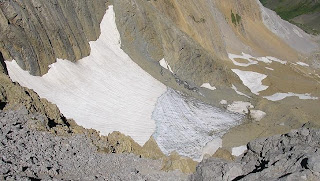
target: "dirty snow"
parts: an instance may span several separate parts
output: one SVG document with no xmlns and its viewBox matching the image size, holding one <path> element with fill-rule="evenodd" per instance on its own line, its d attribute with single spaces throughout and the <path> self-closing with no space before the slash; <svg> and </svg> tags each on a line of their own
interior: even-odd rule
<svg viewBox="0 0 320 181">
<path fill-rule="evenodd" d="M 309 67 L 309 65 L 303 62 L 297 62 L 295 63 L 301 66 L 304 66 Z"/>
<path fill-rule="evenodd" d="M 56 63 L 52 64 L 48 73 L 41 77 L 35 76 L 31 76 L 28 72 L 21 69 L 15 61 L 10 62 L 6 62 L 11 79 L 26 87 L 35 90 L 42 98 L 46 98 L 53 103 L 57 105 L 63 114 L 68 118 L 73 118 L 78 124 L 87 128 L 94 128 L 104 135 L 115 131 L 119 131 L 130 136 L 142 146 L 148 140 L 155 130 L 155 122 L 151 117 L 153 111 L 158 98 L 166 91 L 166 87 L 147 73 L 131 60 L 127 54 L 120 47 L 120 36 L 115 23 L 114 7 L 110 6 L 105 15 L 101 23 L 101 34 L 98 40 L 90 43 L 91 51 L 91 55 L 73 63 L 67 60 L 62 60 L 58 59 Z"/>
<path fill-rule="evenodd" d="M 242 145 L 244 146 L 234 147 L 232 149 L 232 155 L 236 156 L 240 156 L 241 155 L 247 150 L 247 146 L 246 145 Z"/>
<path fill-rule="evenodd" d="M 266 115 L 266 113 L 260 110 L 250 110 L 250 115 L 252 119 L 253 117 L 254 121 L 259 121 L 265 117 Z"/>
<path fill-rule="evenodd" d="M 268 67 L 264 67 L 267 69 L 273 71 L 275 69 Z"/>
<path fill-rule="evenodd" d="M 251 91 L 254 94 L 259 95 L 259 92 L 267 89 L 268 87 L 269 86 L 262 85 L 262 80 L 266 78 L 268 76 L 260 73 L 249 71 L 244 71 L 236 69 L 231 69 L 233 72 L 237 74 L 242 81 L 244 85 L 248 87 Z"/>
<path fill-rule="evenodd" d="M 244 97 L 250 98 L 251 98 L 251 97 L 237 90 L 237 86 L 236 88 L 232 83 L 232 87 L 231 87 L 234 91 L 235 89 L 235 92 L 239 95 L 246 96 Z"/>
<path fill-rule="evenodd" d="M 287 62 L 288 61 L 284 61 L 274 57 L 269 56 L 265 57 L 268 58 L 270 60 L 274 62 L 277 62 L 281 64 L 286 64 Z"/>
<path fill-rule="evenodd" d="M 243 114 L 243 115 L 248 113 L 248 109 L 254 108 L 254 106 L 249 102 L 238 101 L 234 101 L 233 103 L 227 106 L 227 110 L 231 112 L 242 114 Z"/>
<path fill-rule="evenodd" d="M 256 59 L 261 62 L 262 62 L 269 64 L 273 62 L 266 57 L 257 57 Z"/>
<path fill-rule="evenodd" d="M 162 67 L 168 70 L 172 73 L 173 73 L 173 72 L 170 66 L 164 58 L 160 60 L 159 63 Z"/>
<path fill-rule="evenodd" d="M 251 59 L 255 58 L 254 57 L 248 54 L 246 54 L 242 52 L 242 55 L 238 55 L 230 53 L 228 53 L 228 56 L 230 60 L 232 60 L 233 63 L 238 66 L 246 67 L 250 65 L 258 64 L 258 62 Z M 243 59 L 248 61 L 248 63 L 242 63 L 238 62 L 235 60 L 236 58 L 239 59 Z"/>
<path fill-rule="evenodd" d="M 271 101 L 277 101 L 285 99 L 287 97 L 291 97 L 295 96 L 300 98 L 298 99 L 307 100 L 316 100 L 319 98 L 317 97 L 313 97 L 309 94 L 308 93 L 304 94 L 298 94 L 290 92 L 286 93 L 276 93 L 270 96 L 265 96 L 263 97 Z"/>
<path fill-rule="evenodd" d="M 226 100 L 222 100 L 221 99 L 220 104 L 225 105 L 227 104 L 227 101 Z"/>
<path fill-rule="evenodd" d="M 238 55 L 230 53 L 228 53 L 228 56 L 230 60 L 232 60 L 233 63 L 238 66 L 247 67 L 251 65 L 258 64 L 258 61 L 263 62 L 267 64 L 269 64 L 273 62 L 281 63 L 282 64 L 286 64 L 287 62 L 274 57 L 269 56 L 263 57 L 253 57 L 253 56 L 242 52 L 242 55 Z M 248 63 L 241 63 L 236 61 L 235 59 L 242 59 L 248 61 Z"/>
<path fill-rule="evenodd" d="M 169 88 L 168 91 L 159 98 L 155 109 L 153 113 L 152 117 L 156 122 L 156 130 L 153 136 L 160 148 L 162 152 L 168 155 L 173 151 L 177 152 L 181 155 L 189 157 L 200 162 L 203 154 L 203 148 L 211 141 L 221 137 L 228 129 L 240 123 L 243 116 L 237 114 L 229 113 L 221 109 L 204 103 L 200 101 L 183 95 Z M 209 143 L 210 147 L 218 147 L 220 144 Z"/>
<path fill-rule="evenodd" d="M 216 87 L 215 86 L 211 86 L 210 83 L 203 83 L 201 86 L 201 87 L 206 88 L 212 90 L 216 90 Z"/>
</svg>

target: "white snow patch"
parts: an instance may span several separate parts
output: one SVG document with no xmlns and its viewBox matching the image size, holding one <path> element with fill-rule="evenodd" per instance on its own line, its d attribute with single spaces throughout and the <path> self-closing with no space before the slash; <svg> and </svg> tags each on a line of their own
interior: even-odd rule
<svg viewBox="0 0 320 181">
<path fill-rule="evenodd" d="M 251 98 L 251 97 L 237 90 L 237 86 L 236 88 L 232 83 L 232 87 L 231 87 L 234 91 L 235 89 L 235 92 L 239 95 L 246 96 L 244 97 L 250 98 Z"/>
<path fill-rule="evenodd" d="M 173 72 L 170 66 L 164 58 L 160 60 L 159 63 L 162 67 L 168 70 L 172 73 L 173 73 Z"/>
<path fill-rule="evenodd" d="M 313 97 L 309 94 L 308 93 L 304 94 L 298 94 L 290 92 L 286 93 L 276 93 L 270 96 L 265 96 L 263 97 L 271 101 L 278 101 L 286 98 L 287 97 L 291 97 L 296 96 L 300 98 L 298 99 L 307 100 L 316 100 L 319 98 L 317 97 Z"/>
<path fill-rule="evenodd" d="M 201 86 L 201 87 L 206 88 L 212 90 L 216 90 L 216 87 L 215 86 L 211 86 L 210 83 L 203 83 Z"/>
<path fill-rule="evenodd" d="M 233 103 L 227 106 L 227 110 L 228 110 L 232 112 L 242 114 L 244 115 L 248 113 L 248 109 L 254 108 L 254 106 L 249 102 L 238 101 L 234 101 Z"/>
<path fill-rule="evenodd" d="M 264 67 L 267 69 L 273 71 L 275 69 L 268 67 Z"/>
<path fill-rule="evenodd" d="M 260 121 L 262 119 L 266 116 L 266 113 L 260 110 L 250 110 L 250 114 L 252 118 L 256 121 Z"/>
<path fill-rule="evenodd" d="M 227 101 L 226 100 L 222 100 L 221 99 L 220 104 L 225 105 L 227 104 Z"/>
<path fill-rule="evenodd" d="M 202 160 L 203 159 L 205 155 L 209 155 L 212 156 L 221 146 L 222 148 L 222 140 L 221 138 L 217 138 L 211 141 L 206 144 L 202 151 L 202 155 L 200 160 Z"/>
<path fill-rule="evenodd" d="M 273 62 L 277 62 L 282 64 L 286 64 L 287 62 L 274 57 L 269 56 L 263 57 L 253 57 L 252 55 L 246 54 L 242 52 L 242 55 L 238 55 L 230 53 L 228 53 L 228 56 L 230 60 L 232 60 L 233 63 L 238 66 L 247 67 L 251 65 L 258 64 L 258 61 L 262 62 L 269 64 Z M 241 63 L 236 61 L 235 59 L 243 59 L 248 61 L 248 63 Z M 253 60 L 254 58 L 255 60 Z M 257 61 L 255 61 L 256 59 Z"/>
<path fill-rule="evenodd" d="M 237 74 L 242 81 L 244 85 L 248 87 L 251 91 L 253 93 L 257 95 L 259 95 L 259 92 L 267 89 L 268 87 L 269 86 L 262 85 L 262 80 L 266 78 L 268 76 L 260 73 L 249 71 L 244 71 L 236 69 L 231 69 L 233 72 Z"/>
<path fill-rule="evenodd" d="M 286 64 L 287 62 L 288 61 L 284 61 L 274 57 L 269 56 L 265 57 L 274 62 L 282 63 L 280 64 Z"/>
<path fill-rule="evenodd" d="M 200 161 L 203 154 L 203 149 L 207 143 L 222 136 L 228 129 L 240 123 L 243 116 L 242 115 L 229 113 L 219 108 L 211 106 L 193 98 L 187 97 L 169 88 L 168 91 L 159 98 L 155 109 L 153 113 L 152 117 L 156 122 L 156 130 L 153 136 L 162 152 L 168 155 L 173 151 L 175 151 L 181 155 L 189 157 L 195 160 Z M 212 148 L 212 143 L 210 147 Z"/>
<path fill-rule="evenodd" d="M 101 34 L 98 40 L 90 43 L 91 51 L 90 56 L 83 58 L 75 63 L 65 60 L 58 59 L 56 63 L 52 64 L 48 73 L 41 77 L 31 76 L 28 72 L 21 69 L 15 61 L 10 62 L 6 62 L 11 79 L 26 87 L 35 90 L 42 98 L 46 98 L 51 102 L 57 105 L 63 114 L 68 118 L 73 118 L 78 124 L 87 128 L 94 128 L 104 135 L 115 131 L 119 131 L 130 136 L 142 146 L 150 137 L 155 129 L 155 122 L 151 117 L 153 111 L 158 98 L 166 91 L 166 87 L 147 73 L 136 64 L 130 58 L 120 47 L 120 36 L 115 23 L 115 17 L 113 7 L 110 5 L 100 25 L 101 27 Z"/>
<path fill-rule="evenodd" d="M 309 67 L 309 65 L 303 62 L 297 62 L 295 63 L 301 66 L 304 66 Z"/>
<path fill-rule="evenodd" d="M 257 57 L 256 59 L 259 61 L 269 64 L 270 63 L 271 63 L 273 62 L 266 57 Z"/>
<path fill-rule="evenodd" d="M 228 53 L 228 56 L 230 60 L 232 60 L 233 63 L 238 66 L 246 67 L 250 65 L 258 64 L 258 62 L 250 59 L 255 58 L 251 56 L 252 55 L 246 54 L 242 52 L 242 55 L 238 55 L 230 53 Z M 247 60 L 249 62 L 247 63 L 242 63 L 238 62 L 235 60 L 236 58 L 241 59 Z"/>
<path fill-rule="evenodd" d="M 247 150 L 247 146 L 245 145 L 241 146 L 232 148 L 232 155 L 236 156 L 240 156 L 241 155 Z"/>
</svg>

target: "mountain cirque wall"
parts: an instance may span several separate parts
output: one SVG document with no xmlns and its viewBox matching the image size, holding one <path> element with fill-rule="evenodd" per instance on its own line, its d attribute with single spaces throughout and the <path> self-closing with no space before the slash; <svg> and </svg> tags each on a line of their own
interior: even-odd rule
<svg viewBox="0 0 320 181">
<path fill-rule="evenodd" d="M 1 0 L 0 3 L 0 51 L 3 55 L 5 60 L 13 59 L 17 61 L 20 67 L 29 71 L 33 75 L 44 75 L 48 70 L 48 66 L 56 61 L 57 58 L 66 59 L 71 61 L 75 61 L 90 54 L 90 47 L 88 42 L 95 40 L 100 36 L 100 23 L 107 7 L 107 0 L 70 1 L 68 0 L 37 0 L 27 1 L 9 0 L 11 1 Z"/>
<path fill-rule="evenodd" d="M 254 0 L 238 1 L 233 0 L 219 1 L 194 0 L 182 1 L 167 1 L 120 0 L 113 3 L 116 16 L 116 21 L 121 37 L 121 47 L 139 66 L 166 85 L 183 92 L 187 91 L 176 86 L 175 81 L 179 84 L 183 82 L 194 91 L 206 82 L 217 87 L 216 94 L 223 95 L 233 83 L 242 91 L 248 92 L 241 82 L 241 80 L 229 69 L 235 66 L 228 57 L 228 53 L 240 54 L 244 52 L 257 57 L 272 56 L 290 62 L 304 61 L 315 51 L 319 50 L 319 44 L 314 43 L 312 38 L 297 27 L 298 34 L 293 31 L 294 25 L 287 26 L 279 17 L 274 17 L 269 11 L 265 12 L 259 1 Z M 159 61 L 164 58 L 172 71 L 171 77 L 166 75 L 166 71 L 160 71 Z M 276 34 L 272 30 L 276 27 L 282 27 Z M 267 26 L 280 20 L 281 22 L 271 27 Z M 191 95 L 201 99 L 201 96 L 186 92 Z M 220 97 L 224 96 L 206 95 L 207 101 L 211 96 Z M 278 35 L 284 32 L 285 38 Z M 261 67 L 252 66 L 258 71 Z M 232 91 L 227 93 L 232 96 Z M 281 31 L 290 28 L 286 32 Z M 285 41 L 289 39 L 294 41 Z"/>
</svg>

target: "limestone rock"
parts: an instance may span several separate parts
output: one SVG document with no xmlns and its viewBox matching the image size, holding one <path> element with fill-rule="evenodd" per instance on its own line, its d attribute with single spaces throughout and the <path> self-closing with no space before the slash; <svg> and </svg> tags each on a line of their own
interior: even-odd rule
<svg viewBox="0 0 320 181">
<path fill-rule="evenodd" d="M 107 0 L 72 1 L 66 0 L 53 0 L 47 1 L 43 0 L 21 1 L 16 0 L 12 1 L 2 1 L 0 3 L 0 50 L 6 60 L 15 59 L 20 67 L 34 75 L 44 75 L 48 70 L 48 66 L 56 61 L 56 58 L 67 59 L 71 61 L 75 61 L 90 54 L 89 42 L 97 39 L 100 34 L 100 23 L 107 7 Z"/>
<path fill-rule="evenodd" d="M 241 156 L 236 158 L 234 162 L 226 161 L 212 158 L 202 161 L 198 166 L 196 171 L 191 178 L 191 180 L 232 180 L 236 178 L 238 180 L 272 180 L 276 179 L 283 180 L 320 180 L 319 167 L 319 160 L 320 130 L 303 127 L 298 130 L 294 130 L 286 134 L 273 136 L 271 137 L 258 139 L 248 143 L 248 152 Z"/>
<path fill-rule="evenodd" d="M 0 110 L 0 136 L 1 140 L 0 145 L 0 180 L 173 180 L 186 180 L 186 175 L 178 171 L 166 172 L 161 171 L 161 162 L 158 160 L 153 160 L 142 158 L 132 154 L 109 154 L 98 152 L 97 147 L 93 144 L 92 139 L 85 134 L 77 134 L 65 136 L 60 136 L 44 131 L 38 131 L 31 126 L 38 122 L 42 122 L 45 117 L 45 115 L 28 113 L 27 109 L 21 109 L 13 111 L 4 111 Z"/>
</svg>

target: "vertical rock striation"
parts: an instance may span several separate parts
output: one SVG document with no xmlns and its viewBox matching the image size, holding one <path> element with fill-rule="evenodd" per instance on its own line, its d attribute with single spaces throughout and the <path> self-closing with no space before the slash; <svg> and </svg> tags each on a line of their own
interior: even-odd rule
<svg viewBox="0 0 320 181">
<path fill-rule="evenodd" d="M 48 70 L 48 66 L 56 61 L 56 58 L 66 59 L 74 61 L 90 54 L 90 47 L 88 42 L 97 39 L 100 34 L 100 23 L 105 12 L 107 0 L 72 1 L 66 0 L 36 0 L 26 1 L 12 0 L 8 1 L 0 0 L 0 52 L 2 52 L 5 59 L 15 59 L 18 63 L 20 67 L 34 75 L 44 75 Z"/>
</svg>

